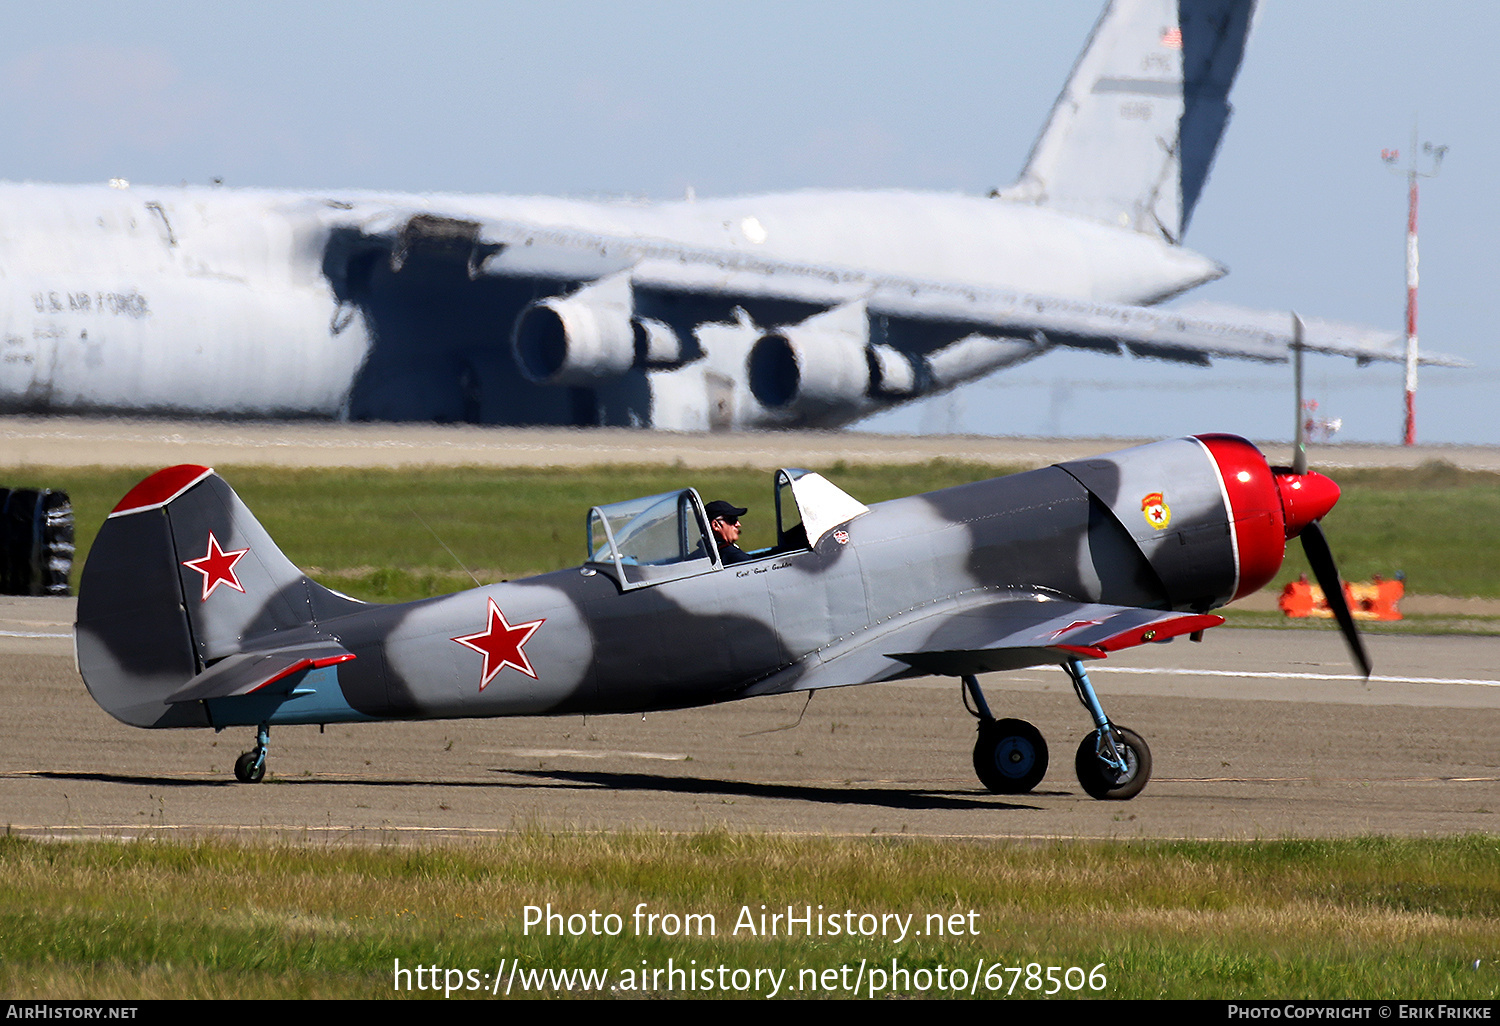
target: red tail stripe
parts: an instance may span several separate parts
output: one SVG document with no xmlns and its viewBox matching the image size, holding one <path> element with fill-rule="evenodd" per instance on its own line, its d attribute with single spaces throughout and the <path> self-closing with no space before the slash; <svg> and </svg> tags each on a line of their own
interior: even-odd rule
<svg viewBox="0 0 1500 1026">
<path fill-rule="evenodd" d="M 178 465 L 157 471 L 140 482 L 128 492 L 108 516 L 122 515 L 160 507 L 172 501 L 213 472 L 211 468 L 197 465 Z"/>
</svg>

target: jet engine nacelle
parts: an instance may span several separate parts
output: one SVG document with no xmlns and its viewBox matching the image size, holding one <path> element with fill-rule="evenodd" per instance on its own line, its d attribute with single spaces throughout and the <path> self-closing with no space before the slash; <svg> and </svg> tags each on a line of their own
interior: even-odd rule
<svg viewBox="0 0 1500 1026">
<path fill-rule="evenodd" d="M 919 392 L 923 375 L 911 357 L 890 346 L 870 343 L 868 310 L 863 302 L 851 302 L 832 308 L 798 324 L 767 333 L 755 343 L 748 360 L 748 379 L 753 396 L 767 409 L 794 418 L 804 414 L 824 415 L 841 408 L 852 412 L 870 404 L 866 400 L 905 397 Z"/>
<path fill-rule="evenodd" d="M 751 393 L 768 410 L 786 420 L 813 420 L 822 424 L 841 411 L 852 417 L 886 403 L 944 389 L 1042 354 L 1050 345 L 1044 338 L 998 338 L 972 333 L 924 354 L 905 351 L 871 338 L 869 311 L 863 301 L 855 301 L 827 310 L 798 324 L 763 335 L 752 348 L 747 367 Z"/>
<path fill-rule="evenodd" d="M 847 344 L 841 333 L 823 333 L 804 325 L 764 335 L 754 344 L 748 363 L 750 389 L 756 399 L 768 409 L 790 413 L 829 409 L 857 403 L 865 394 L 871 377 L 863 346 Z"/>
<path fill-rule="evenodd" d="M 587 386 L 634 369 L 661 369 L 679 365 L 684 360 L 684 347 L 676 331 L 669 324 L 633 315 L 633 292 L 629 274 L 621 274 L 600 280 L 569 295 L 551 297 L 529 304 L 518 317 L 513 330 L 512 347 L 519 369 L 526 379 L 537 384 Z"/>
</svg>

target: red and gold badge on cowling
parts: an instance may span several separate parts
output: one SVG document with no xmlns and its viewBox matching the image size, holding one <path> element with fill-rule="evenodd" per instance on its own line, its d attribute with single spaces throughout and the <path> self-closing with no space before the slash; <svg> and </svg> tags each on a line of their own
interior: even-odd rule
<svg viewBox="0 0 1500 1026">
<path fill-rule="evenodd" d="M 1162 530 L 1168 528 L 1171 518 L 1171 511 L 1161 492 L 1154 492 L 1145 496 L 1142 500 L 1142 510 L 1147 523 L 1156 530 Z"/>
</svg>

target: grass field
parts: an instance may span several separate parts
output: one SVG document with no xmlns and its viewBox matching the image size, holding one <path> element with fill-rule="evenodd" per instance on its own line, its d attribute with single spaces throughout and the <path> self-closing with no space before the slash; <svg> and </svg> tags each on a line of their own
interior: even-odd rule
<svg viewBox="0 0 1500 1026">
<path fill-rule="evenodd" d="M 219 468 L 291 559 L 324 583 L 361 598 L 393 602 L 471 587 L 469 572 L 485 583 L 576 565 L 583 560 L 585 515 L 591 505 L 694 485 L 706 499 L 722 497 L 751 508 L 742 545 L 750 549 L 773 542 L 774 524 L 770 473 L 742 468 L 707 470 L 636 466 L 574 470 L 462 468 L 422 470 L 300 470 L 260 467 Z M 1413 471 L 1353 470 L 1336 474 L 1345 494 L 1325 525 L 1346 578 L 1357 580 L 1404 571 L 1410 593 L 1500 598 L 1500 547 L 1493 543 L 1500 520 L 1500 475 L 1462 471 L 1445 464 L 1432 464 Z M 23 467 L 0 471 L 10 486 L 41 485 L 68 490 L 76 510 L 79 567 L 104 515 L 146 470 Z M 1005 473 L 1008 469 L 938 460 L 924 465 L 816 467 L 853 495 L 868 503 Z M 1299 545 L 1292 543 L 1276 588 L 1306 569 Z"/>
<path fill-rule="evenodd" d="M 529 995 L 569 991 L 544 970 L 598 970 L 604 994 L 667 996 L 667 978 L 636 975 L 669 965 L 715 970 L 712 977 L 678 977 L 675 996 L 692 980 L 691 996 L 765 996 L 780 970 L 780 996 L 854 996 L 906 995 L 1036 997 L 1055 987 L 1061 996 L 1147 998 L 1496 998 L 1500 984 L 1500 838 L 1231 843 L 968 843 L 768 837 L 713 833 L 681 836 L 642 832 L 611 835 L 520 833 L 480 844 L 439 848 L 349 848 L 199 841 L 47 843 L 0 837 L 0 992 L 11 998 L 370 998 L 394 995 L 395 967 L 436 966 L 455 997 L 489 996 L 494 977 L 535 984 Z M 818 906 L 871 936 L 765 936 L 759 927 L 762 904 L 767 913 Z M 525 906 L 566 916 L 597 914 L 594 927 L 562 918 L 549 938 L 540 925 L 525 930 Z M 894 918 L 880 937 L 868 915 L 911 916 L 904 940 Z M 414 996 L 435 996 L 410 973 L 406 981 Z M 632 916 L 639 904 L 664 917 L 654 922 Z M 923 935 L 942 920 L 943 936 Z"/>
</svg>

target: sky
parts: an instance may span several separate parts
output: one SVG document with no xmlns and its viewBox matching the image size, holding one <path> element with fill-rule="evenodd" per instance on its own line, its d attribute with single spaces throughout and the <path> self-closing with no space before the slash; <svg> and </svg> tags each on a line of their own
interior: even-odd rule
<svg viewBox="0 0 1500 1026">
<path fill-rule="evenodd" d="M 0 0 L 7 28 L 0 42 L 0 179 L 55 182 L 208 183 L 242 186 L 678 198 L 814 188 L 906 188 L 979 193 L 1013 182 L 1102 5 L 1096 2 L 752 3 L 443 2 L 34 3 Z M 1470 370 L 1424 369 L 1417 401 L 1421 442 L 1500 444 L 1500 369 L 1492 317 L 1500 202 L 1490 184 L 1500 164 L 1499 68 L 1500 6 L 1453 0 L 1266 0 L 1231 100 L 1236 109 L 1185 243 L 1229 267 L 1230 274 L 1186 297 L 1403 329 L 1406 180 L 1381 163 L 1381 150 L 1397 148 L 1405 165 L 1415 121 L 1422 140 L 1449 147 L 1439 174 L 1421 185 L 1421 336 L 1424 347 L 1471 360 Z M 883 431 L 1148 437 L 1221 429 L 1268 441 L 1288 437 L 1293 423 L 1290 370 L 1227 360 L 1205 369 L 1061 351 L 937 398 L 883 414 L 862 426 Z M 1310 356 L 1307 389 L 1323 416 L 1343 420 L 1335 440 L 1397 442 L 1401 432 L 1401 370 Z"/>
</svg>

